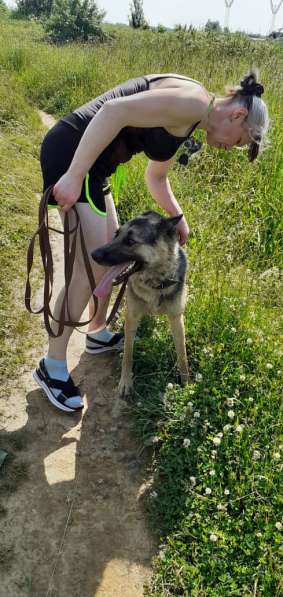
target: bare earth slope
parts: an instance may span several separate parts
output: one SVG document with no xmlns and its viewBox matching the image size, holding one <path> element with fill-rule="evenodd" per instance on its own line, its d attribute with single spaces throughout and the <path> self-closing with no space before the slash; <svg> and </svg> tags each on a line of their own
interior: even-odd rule
<svg viewBox="0 0 283 597">
<path fill-rule="evenodd" d="M 0 423 L 9 444 L 20 435 L 25 439 L 19 458 L 28 464 L 28 475 L 15 492 L 8 495 L 6 501 L 7 514 L 1 520 L 1 548 L 3 556 L 0 587 L 0 597 L 56 597 L 139 597 L 143 595 L 143 584 L 150 578 L 150 562 L 157 546 L 146 525 L 146 520 L 139 498 L 143 490 L 140 468 L 139 448 L 129 430 L 129 421 L 122 402 L 116 398 L 120 367 L 120 355 L 87 355 L 84 351 L 84 335 L 74 332 L 69 350 L 68 360 L 74 381 L 84 390 L 85 408 L 82 416 L 70 416 L 53 408 L 32 379 L 31 370 L 46 351 L 46 346 L 36 346 L 9 400 L 5 401 Z M 62 239 L 58 234 L 52 245 L 56 256 L 57 288 L 61 287 L 62 255 Z M 53 124 L 53 118 L 41 112 L 46 127 Z M 52 210 L 53 223 L 58 226 L 59 216 Z"/>
</svg>

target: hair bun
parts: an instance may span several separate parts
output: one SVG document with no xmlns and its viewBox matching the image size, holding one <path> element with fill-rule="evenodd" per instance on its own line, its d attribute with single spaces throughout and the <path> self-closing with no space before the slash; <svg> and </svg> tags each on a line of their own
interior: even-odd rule
<svg viewBox="0 0 283 597">
<path fill-rule="evenodd" d="M 246 96 L 254 96 L 261 97 L 261 96 L 264 92 L 264 88 L 262 84 L 258 82 L 257 83 L 257 78 L 256 73 L 252 72 L 246 76 L 240 83 L 241 87 L 240 91 L 241 95 Z"/>
</svg>

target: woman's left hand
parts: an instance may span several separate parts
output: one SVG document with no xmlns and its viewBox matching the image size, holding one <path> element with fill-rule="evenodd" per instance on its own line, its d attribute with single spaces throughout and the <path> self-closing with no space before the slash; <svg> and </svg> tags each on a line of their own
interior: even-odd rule
<svg viewBox="0 0 283 597">
<path fill-rule="evenodd" d="M 176 231 L 179 238 L 179 241 L 180 245 L 184 245 L 186 242 L 188 238 L 189 234 L 189 227 L 184 216 L 183 217 L 177 225 L 176 227 Z"/>
</svg>

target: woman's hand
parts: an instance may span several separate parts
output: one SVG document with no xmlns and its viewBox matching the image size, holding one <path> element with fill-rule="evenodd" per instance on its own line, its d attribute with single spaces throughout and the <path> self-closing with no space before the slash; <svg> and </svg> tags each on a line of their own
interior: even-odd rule
<svg viewBox="0 0 283 597">
<path fill-rule="evenodd" d="M 77 176 L 67 171 L 59 180 L 55 185 L 53 189 L 53 196 L 64 212 L 68 212 L 80 197 L 83 181 L 80 176 Z"/>
<path fill-rule="evenodd" d="M 186 242 L 188 238 L 189 234 L 189 229 L 188 225 L 184 216 L 183 216 L 179 223 L 177 224 L 176 229 L 177 234 L 179 238 L 179 241 L 180 245 L 184 245 Z"/>
</svg>

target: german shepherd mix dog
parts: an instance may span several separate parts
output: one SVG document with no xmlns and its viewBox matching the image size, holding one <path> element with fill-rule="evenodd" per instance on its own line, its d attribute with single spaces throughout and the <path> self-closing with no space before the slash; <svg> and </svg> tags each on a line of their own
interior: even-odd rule
<svg viewBox="0 0 283 597">
<path fill-rule="evenodd" d="M 119 395 L 128 394 L 133 386 L 132 374 L 133 348 L 134 339 L 140 319 L 144 314 L 166 314 L 169 319 L 177 354 L 178 365 L 182 383 L 188 382 L 188 369 L 185 342 L 184 323 L 183 315 L 186 301 L 186 288 L 185 283 L 186 267 L 186 256 L 179 244 L 176 231 L 176 226 L 183 214 L 175 217 L 165 218 L 153 211 L 148 211 L 124 224 L 117 230 L 113 241 L 99 248 L 92 253 L 92 257 L 98 264 L 106 266 L 113 266 L 96 288 L 95 294 L 99 297 L 105 296 L 110 292 L 112 284 L 121 283 L 130 274 L 127 285 L 127 302 L 125 326 L 125 340 L 121 379 L 119 385 Z"/>
</svg>

